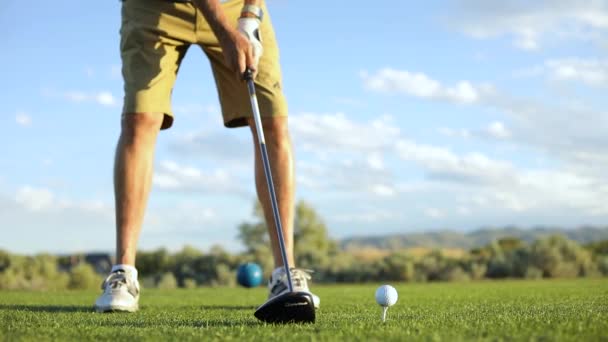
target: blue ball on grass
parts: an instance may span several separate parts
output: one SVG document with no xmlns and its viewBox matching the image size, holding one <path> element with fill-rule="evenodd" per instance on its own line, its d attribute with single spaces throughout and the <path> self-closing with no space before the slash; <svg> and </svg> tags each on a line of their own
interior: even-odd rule
<svg viewBox="0 0 608 342">
<path fill-rule="evenodd" d="M 256 263 L 251 262 L 247 262 L 239 266 L 237 270 L 237 280 L 238 284 L 247 288 L 258 287 L 262 282 L 263 273 L 261 267 Z"/>
</svg>

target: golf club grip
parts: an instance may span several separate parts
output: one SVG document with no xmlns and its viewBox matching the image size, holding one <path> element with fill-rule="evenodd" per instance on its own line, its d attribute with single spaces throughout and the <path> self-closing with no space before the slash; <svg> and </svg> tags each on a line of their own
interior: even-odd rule
<svg viewBox="0 0 608 342">
<path fill-rule="evenodd" d="M 269 193 L 278 240 L 280 246 L 281 254 L 288 282 L 289 291 L 293 293 L 293 287 L 284 239 L 283 232 L 273 180 L 263 130 L 255 89 L 255 85 L 253 79 L 251 70 L 248 68 L 244 74 L 244 78 L 247 82 L 248 89 L 259 143 L 260 150 Z"/>
<path fill-rule="evenodd" d="M 247 81 L 253 80 L 253 70 L 247 67 L 243 74 L 243 78 L 246 82 Z"/>
</svg>

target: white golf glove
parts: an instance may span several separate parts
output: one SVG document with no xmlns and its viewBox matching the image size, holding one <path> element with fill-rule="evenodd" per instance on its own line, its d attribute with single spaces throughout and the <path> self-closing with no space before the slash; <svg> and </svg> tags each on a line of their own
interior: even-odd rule
<svg viewBox="0 0 608 342">
<path fill-rule="evenodd" d="M 257 70 L 258 63 L 263 51 L 261 35 L 259 30 L 260 22 L 257 18 L 238 18 L 238 31 L 247 37 L 252 47 L 254 60 L 255 64 L 254 66 Z"/>
</svg>

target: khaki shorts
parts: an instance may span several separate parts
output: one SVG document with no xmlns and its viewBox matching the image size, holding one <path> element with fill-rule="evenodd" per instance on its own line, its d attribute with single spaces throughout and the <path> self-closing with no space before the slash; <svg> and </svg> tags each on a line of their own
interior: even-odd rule
<svg viewBox="0 0 608 342">
<path fill-rule="evenodd" d="M 218 41 L 201 13 L 193 4 L 186 2 L 173 2 L 165 0 L 124 0 L 122 7 L 121 46 L 122 69 L 125 95 L 123 113 L 165 113 L 161 129 L 169 128 L 173 122 L 173 114 L 171 108 L 171 95 L 180 64 L 190 45 L 195 44 L 200 46 L 210 61 L 218 92 L 225 127 L 237 127 L 247 125 L 247 117 L 252 117 L 252 112 L 246 84 L 237 80 L 234 72 L 230 70 L 225 62 Z M 256 80 L 256 90 L 261 116 L 287 116 L 287 104 L 281 88 L 281 72 L 279 64 L 279 52 L 269 15 L 264 6 L 264 17 L 260 30 L 264 52 L 259 62 Z M 242 0 L 231 0 L 222 4 L 227 20 L 236 24 L 243 4 Z"/>
</svg>

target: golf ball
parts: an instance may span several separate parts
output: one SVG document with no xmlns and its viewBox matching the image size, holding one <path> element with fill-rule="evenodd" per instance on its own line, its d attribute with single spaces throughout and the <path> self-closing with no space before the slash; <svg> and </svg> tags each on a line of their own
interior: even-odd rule
<svg viewBox="0 0 608 342">
<path fill-rule="evenodd" d="M 237 270 L 237 282 L 242 286 L 249 288 L 255 287 L 259 286 L 262 282 L 263 275 L 261 267 L 257 264 L 252 262 L 247 262 L 239 266 Z"/>
<path fill-rule="evenodd" d="M 376 290 L 375 295 L 376 302 L 380 305 L 384 307 L 388 307 L 393 305 L 397 302 L 398 294 L 396 290 L 393 286 L 389 285 L 382 285 Z"/>
</svg>

